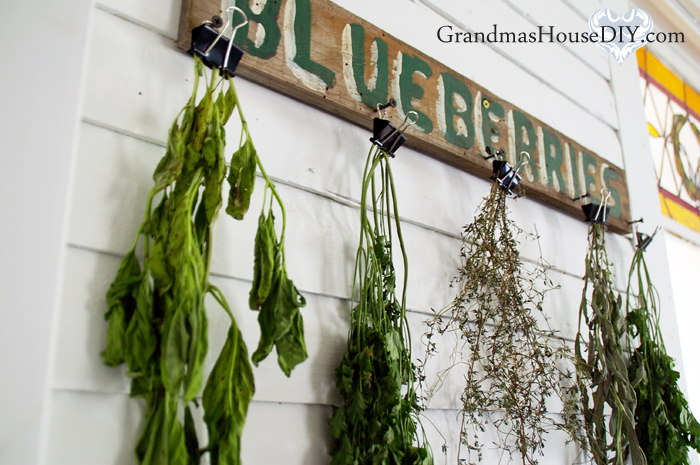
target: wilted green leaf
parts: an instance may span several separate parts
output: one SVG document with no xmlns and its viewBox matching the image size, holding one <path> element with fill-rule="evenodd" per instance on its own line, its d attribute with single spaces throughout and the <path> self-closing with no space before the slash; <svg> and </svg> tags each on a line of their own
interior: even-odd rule
<svg viewBox="0 0 700 465">
<path fill-rule="evenodd" d="M 200 461 L 199 443 L 194 425 L 194 419 L 191 412 L 190 406 L 189 404 L 185 406 L 185 417 L 184 428 L 185 442 L 189 458 L 189 465 L 198 465 Z"/>
<path fill-rule="evenodd" d="M 249 307 L 254 310 L 259 310 L 269 295 L 273 282 L 273 278 L 280 273 L 280 260 L 276 235 L 274 227 L 274 218 L 271 211 L 267 214 L 267 218 L 262 212 L 258 221 L 258 229 L 256 233 L 254 249 L 254 266 L 253 283 L 249 295 Z"/>
<path fill-rule="evenodd" d="M 249 404 L 252 399 L 255 389 L 253 380 L 252 369 L 248 361 L 248 355 L 246 347 L 241 335 L 233 320 L 225 344 L 208 380 L 202 398 L 202 402 L 205 413 L 204 418 L 209 434 L 211 452 L 210 450 L 211 465 L 240 465 L 240 440 Z"/>
<path fill-rule="evenodd" d="M 104 318 L 108 320 L 106 347 L 101 355 L 105 364 L 111 366 L 117 366 L 125 361 L 126 343 L 125 336 L 127 327 L 136 308 L 136 302 L 133 295 L 141 281 L 141 271 L 133 250 L 124 257 L 116 276 L 109 289 L 106 296 L 108 308 Z"/>
<path fill-rule="evenodd" d="M 251 140 L 248 137 L 243 144 L 233 155 L 230 164 L 228 181 L 230 185 L 230 189 L 228 203 L 226 210 L 227 214 L 239 220 L 243 218 L 249 207 L 251 198 L 254 188 L 256 173 L 257 154 Z"/>
<path fill-rule="evenodd" d="M 158 395 L 154 393 L 152 397 L 153 403 L 149 404 L 146 414 L 146 422 L 141 436 L 136 447 L 136 454 L 141 465 L 190 465 L 187 449 L 185 443 L 185 437 L 183 429 L 177 418 L 177 399 L 165 394 Z"/>
<path fill-rule="evenodd" d="M 153 298 L 152 291 L 148 282 L 148 278 L 144 274 L 136 294 L 136 309 L 125 332 L 127 350 L 125 356 L 126 361 L 130 371 L 134 373 L 138 373 L 145 375 L 150 373 L 149 367 L 151 363 L 151 358 L 156 349 L 157 343 L 157 337 L 153 325 Z"/>
<path fill-rule="evenodd" d="M 252 360 L 256 365 L 270 354 L 273 344 L 277 347 L 278 363 L 287 376 L 290 376 L 292 369 L 307 358 L 306 350 L 303 332 L 303 324 L 299 309 L 305 305 L 305 300 L 298 291 L 291 280 L 287 278 L 285 269 L 277 273 L 270 293 L 262 306 L 258 319 L 261 331 L 261 337 L 258 348 L 253 355 Z"/>
</svg>

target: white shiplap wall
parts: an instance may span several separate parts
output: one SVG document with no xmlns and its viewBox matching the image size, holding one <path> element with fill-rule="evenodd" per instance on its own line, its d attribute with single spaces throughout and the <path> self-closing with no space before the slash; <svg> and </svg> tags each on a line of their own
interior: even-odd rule
<svg viewBox="0 0 700 465">
<path fill-rule="evenodd" d="M 92 5 L 90 0 L 24 0 L 20 2 L 3 2 L 0 6 L 0 61 L 3 65 L 0 74 L 0 158 L 3 166 L 0 172 L 0 357 L 0 464 L 33 464 L 39 461 L 39 445 L 48 408 L 47 388 L 51 369 L 51 344 L 65 253 L 65 237 L 68 201 L 78 123 L 82 73 Z"/>
<path fill-rule="evenodd" d="M 49 388 L 49 421 L 44 444 L 48 465 L 134 464 L 133 448 L 142 422 L 143 406 L 128 397 L 128 384 L 122 370 L 103 367 L 99 355 L 105 343 L 104 295 L 138 226 L 154 168 L 162 154 L 168 127 L 190 93 L 193 61 L 175 47 L 179 0 L 98 0 L 92 15 L 80 130 L 74 174 L 62 294 L 53 349 L 53 374 Z M 327 464 L 330 406 L 338 401 L 333 372 L 343 353 L 348 324 L 353 265 L 358 235 L 358 203 L 369 134 L 365 130 L 243 79 L 235 81 L 257 150 L 269 174 L 275 179 L 288 211 L 287 257 L 289 274 L 308 299 L 303 312 L 310 358 L 286 380 L 271 357 L 255 370 L 257 388 L 243 438 L 243 458 L 246 465 L 290 464 Z M 440 44 L 435 36 L 436 28 L 448 22 L 467 30 L 487 31 L 494 23 L 507 30 L 529 30 L 535 25 L 552 25 L 561 30 L 584 30 L 587 15 L 602 3 L 567 0 L 501 0 L 466 2 L 455 0 L 341 0 L 336 3 L 440 61 L 617 164 L 625 165 L 618 130 L 621 126 L 620 101 L 609 81 L 616 79 L 607 55 L 595 46 L 549 44 L 522 46 L 471 44 Z M 414 354 L 422 353 L 417 336 L 426 313 L 449 302 L 451 294 L 448 284 L 458 265 L 460 227 L 471 221 L 481 198 L 488 193 L 488 183 L 405 147 L 393 162 L 410 263 L 408 304 L 415 340 Z M 563 287 L 549 294 L 545 309 L 566 340 L 575 335 L 588 227 L 582 222 L 527 199 L 510 203 L 514 220 L 528 232 L 537 227 L 541 243 L 523 243 L 523 257 L 531 262 L 541 256 L 554 266 L 551 277 Z M 249 218 L 239 223 L 222 214 L 217 224 L 211 277 L 228 298 L 249 347 L 256 345 L 258 334 L 256 314 L 247 309 L 247 294 L 252 274 L 252 246 L 260 197 L 256 194 Z M 455 463 L 459 379 L 454 379 L 435 400 L 424 421 L 438 463 L 442 463 L 441 439 L 431 422 L 447 437 L 449 463 Z M 626 239 L 610 233 L 608 242 L 618 288 L 623 290 L 632 249 Z M 542 464 L 572 463 L 577 453 L 558 434 L 551 434 Z M 210 367 L 224 339 L 227 326 L 223 313 L 210 301 Z M 230 148 L 236 144 L 238 128 L 229 124 Z"/>
</svg>

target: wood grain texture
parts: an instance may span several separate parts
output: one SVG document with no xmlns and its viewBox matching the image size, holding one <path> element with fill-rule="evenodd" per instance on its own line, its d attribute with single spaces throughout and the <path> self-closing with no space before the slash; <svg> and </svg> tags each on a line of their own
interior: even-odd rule
<svg viewBox="0 0 700 465">
<path fill-rule="evenodd" d="M 512 165 L 517 162 L 515 155 L 526 149 L 532 158 L 524 173 L 523 185 L 528 196 L 581 219 L 580 203 L 572 199 L 588 191 L 596 200 L 603 186 L 613 190 L 613 209 L 610 220 L 612 230 L 621 233 L 630 232 L 629 202 L 625 171 L 514 106 L 492 95 L 484 88 L 327 0 L 269 0 L 259 16 L 250 17 L 250 23 L 238 33 L 235 41 L 247 51 L 236 72 L 241 76 L 339 116 L 363 127 L 370 128 L 376 113 L 368 103 L 372 97 L 357 91 L 357 84 L 367 85 L 367 91 L 381 97 L 380 81 L 371 89 L 372 73 L 380 72 L 382 55 L 385 61 L 388 88 L 385 95 L 398 98 L 399 107 L 387 113 L 397 127 L 411 109 L 423 113 L 417 125 L 407 130 L 409 138 L 407 145 L 459 168 L 482 177 L 492 176 L 491 163 L 485 159 L 487 146 L 505 149 Z M 218 0 L 185 0 L 178 44 L 184 50 L 189 48 L 191 29 L 222 10 Z M 361 27 L 364 44 L 352 44 L 350 26 Z M 265 43 L 275 30 L 279 33 L 278 43 Z M 250 10 L 248 0 L 237 0 L 237 5 Z M 365 71 L 363 76 L 353 75 L 352 69 Z M 357 50 L 364 51 L 364 57 L 354 57 Z M 383 55 L 375 50 L 383 45 Z M 365 60 L 373 55 L 379 59 Z M 307 53 L 302 57 L 304 46 Z"/>
</svg>

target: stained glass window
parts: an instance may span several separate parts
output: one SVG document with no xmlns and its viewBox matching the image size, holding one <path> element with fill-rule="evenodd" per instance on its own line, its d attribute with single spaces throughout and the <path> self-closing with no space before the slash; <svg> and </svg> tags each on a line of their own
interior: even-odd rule
<svg viewBox="0 0 700 465">
<path fill-rule="evenodd" d="M 662 210 L 664 214 L 687 226 L 700 232 L 700 94 L 685 83 L 646 49 L 638 49 L 637 54 L 652 153 L 654 161 Z"/>
</svg>

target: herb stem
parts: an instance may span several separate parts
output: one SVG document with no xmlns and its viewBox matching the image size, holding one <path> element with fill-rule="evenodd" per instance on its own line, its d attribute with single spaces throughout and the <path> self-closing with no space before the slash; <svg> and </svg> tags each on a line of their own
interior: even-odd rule
<svg viewBox="0 0 700 465">
<path fill-rule="evenodd" d="M 282 201 L 273 183 L 267 174 L 256 152 L 256 163 L 265 181 L 265 187 L 270 189 L 280 208 L 282 215 L 282 228 L 279 241 L 282 259 L 282 263 L 285 263 L 284 242 L 286 227 L 286 212 Z M 249 131 L 247 122 L 243 114 L 240 101 L 237 94 L 233 81 L 229 79 L 230 86 L 236 102 L 236 105 L 242 125 L 242 129 L 245 133 L 247 139 L 254 147 Z"/>
</svg>

